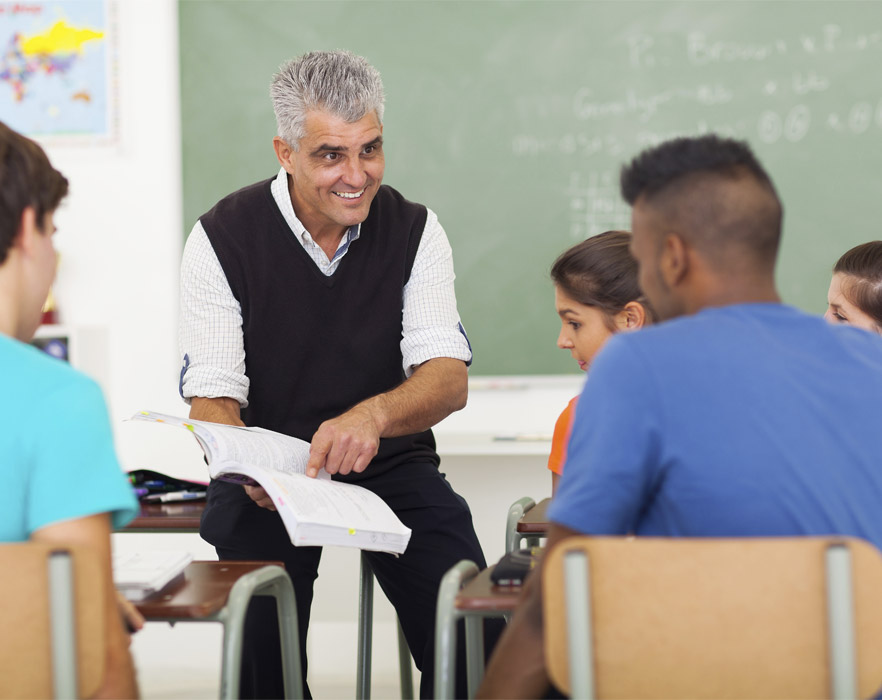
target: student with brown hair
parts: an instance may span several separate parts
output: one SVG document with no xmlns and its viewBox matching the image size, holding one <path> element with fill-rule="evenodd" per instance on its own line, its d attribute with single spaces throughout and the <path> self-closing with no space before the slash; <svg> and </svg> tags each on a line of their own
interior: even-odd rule
<svg viewBox="0 0 882 700">
<path fill-rule="evenodd" d="M 591 237 L 573 246 L 560 255 L 553 264 L 550 275 L 554 284 L 556 309 L 561 321 L 561 329 L 557 342 L 559 348 L 569 350 L 582 371 L 588 371 L 592 360 L 612 335 L 619 332 L 639 329 L 653 320 L 652 312 L 637 283 L 637 264 L 629 250 L 631 234 L 625 231 L 607 231 Z M 566 446 L 578 397 L 574 397 L 569 403 L 555 423 L 548 468 L 552 473 L 552 494 L 556 491 L 566 457 Z"/>
<path fill-rule="evenodd" d="M 56 272 L 53 213 L 68 191 L 67 179 L 51 165 L 42 148 L 0 122 L 0 364 L 2 368 L 4 399 L 0 408 L 0 478 L 5 486 L 0 491 L 0 542 L 38 541 L 87 546 L 98 552 L 107 589 L 106 669 L 104 682 L 96 697 L 129 698 L 138 696 L 134 668 L 113 585 L 111 569 L 111 527 L 126 524 L 137 512 L 137 503 L 117 461 L 105 403 L 98 385 L 66 364 L 27 344 L 40 324 L 43 305 Z M 143 621 L 130 605 L 125 609 L 136 626 Z"/>
<path fill-rule="evenodd" d="M 844 253 L 833 267 L 833 274 L 828 293 L 828 308 L 824 317 L 832 323 L 844 323 L 882 334 L 882 241 L 872 241 L 857 246 Z"/>
</svg>

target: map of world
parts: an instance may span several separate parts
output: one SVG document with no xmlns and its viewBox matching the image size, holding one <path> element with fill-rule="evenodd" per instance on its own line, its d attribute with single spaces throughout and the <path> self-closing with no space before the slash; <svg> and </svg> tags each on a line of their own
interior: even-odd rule
<svg viewBox="0 0 882 700">
<path fill-rule="evenodd" d="M 56 0 L 52 2 L 0 2 L 0 111 L 0 119 L 12 128 L 31 136 L 95 137 L 109 135 L 111 124 L 108 82 L 107 12 L 104 0 Z"/>
</svg>

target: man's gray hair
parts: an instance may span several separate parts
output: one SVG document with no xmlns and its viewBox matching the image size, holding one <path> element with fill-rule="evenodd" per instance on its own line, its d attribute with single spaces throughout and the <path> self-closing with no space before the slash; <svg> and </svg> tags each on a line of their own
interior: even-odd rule
<svg viewBox="0 0 882 700">
<path fill-rule="evenodd" d="M 309 110 L 321 110 L 339 117 L 350 123 L 357 121 L 373 111 L 382 125 L 385 94 L 379 72 L 363 58 L 346 51 L 310 52 L 283 64 L 273 78 L 270 91 L 277 123 L 278 136 L 295 150 L 299 150 L 299 140 L 304 136 L 306 115 Z"/>
</svg>

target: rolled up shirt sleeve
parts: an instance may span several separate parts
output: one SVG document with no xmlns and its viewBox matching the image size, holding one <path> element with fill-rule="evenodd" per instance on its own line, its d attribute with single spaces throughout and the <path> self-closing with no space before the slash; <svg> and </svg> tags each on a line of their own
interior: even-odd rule
<svg viewBox="0 0 882 700">
<path fill-rule="evenodd" d="M 241 308 L 233 294 L 216 254 L 200 222 L 197 222 L 186 243 L 181 263 L 180 350 L 182 361 L 179 392 L 188 404 L 193 397 L 215 398 L 228 397 L 237 400 L 242 407 L 248 406 L 249 379 L 246 374 L 244 341 Z"/>
<path fill-rule="evenodd" d="M 448 239 L 434 212 L 428 210 L 426 225 L 415 258 L 410 277 L 404 288 L 403 301 L 403 330 L 401 349 L 405 374 L 409 377 L 417 366 L 431 359 L 442 357 L 460 359 L 470 365 L 472 357 L 471 347 L 457 310 L 454 288 L 455 278 L 452 251 Z"/>
</svg>

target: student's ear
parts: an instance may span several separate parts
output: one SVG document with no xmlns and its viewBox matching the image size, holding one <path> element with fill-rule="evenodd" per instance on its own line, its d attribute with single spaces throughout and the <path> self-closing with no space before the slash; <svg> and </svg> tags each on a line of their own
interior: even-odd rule
<svg viewBox="0 0 882 700">
<path fill-rule="evenodd" d="M 41 235 L 37 222 L 36 210 L 33 207 L 29 206 L 24 208 L 16 235 L 13 241 L 13 247 L 17 247 L 23 254 L 30 255 L 34 249 L 36 242 L 35 236 Z"/>
<path fill-rule="evenodd" d="M 683 280 L 689 269 L 689 250 L 688 245 L 680 235 L 675 233 L 667 233 L 663 240 L 659 266 L 663 281 L 670 289 L 678 286 Z"/>
<path fill-rule="evenodd" d="M 619 331 L 625 331 L 636 330 L 645 326 L 647 314 L 645 308 L 640 302 L 632 301 L 627 303 L 621 311 L 616 314 L 615 321 L 616 326 Z"/>
</svg>

